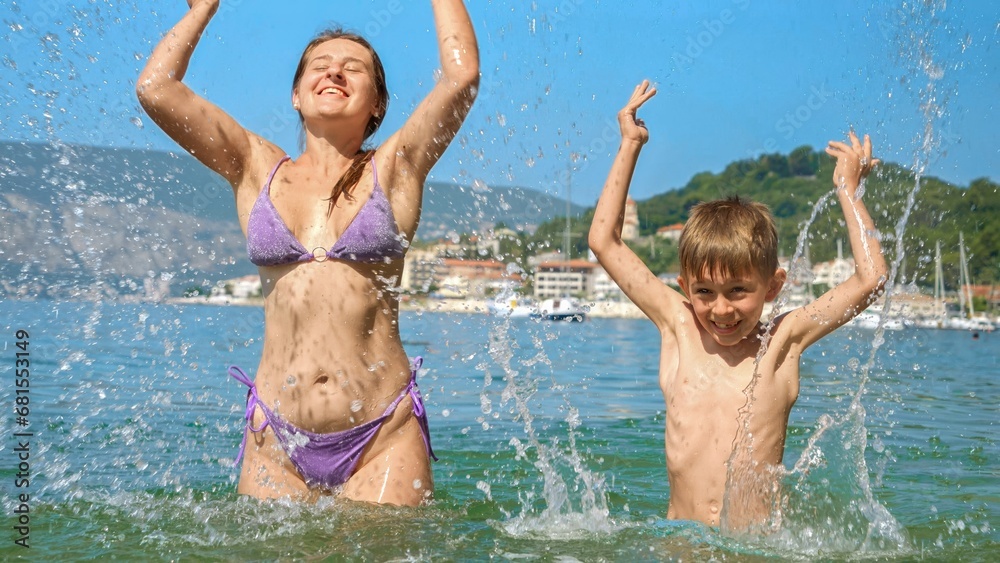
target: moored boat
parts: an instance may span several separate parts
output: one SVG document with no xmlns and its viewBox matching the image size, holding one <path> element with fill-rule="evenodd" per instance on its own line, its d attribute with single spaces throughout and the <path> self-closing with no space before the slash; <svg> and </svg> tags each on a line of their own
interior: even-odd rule
<svg viewBox="0 0 1000 563">
<path fill-rule="evenodd" d="M 538 316 L 545 320 L 550 320 L 557 321 L 562 320 L 574 322 L 581 322 L 586 319 L 587 311 L 586 307 L 580 305 L 578 301 L 571 297 L 563 297 L 561 298 L 552 298 L 543 300 L 538 308 Z"/>
<path fill-rule="evenodd" d="M 881 311 L 875 310 L 868 310 L 859 314 L 846 324 L 846 325 L 869 330 L 874 330 L 880 327 L 884 330 L 901 330 L 905 328 L 905 323 L 900 318 L 890 317 L 882 318 Z"/>
<path fill-rule="evenodd" d="M 507 318 L 528 318 L 538 315 L 538 310 L 532 299 L 514 294 L 505 292 L 499 295 L 487 302 L 487 310 L 490 315 Z"/>
</svg>

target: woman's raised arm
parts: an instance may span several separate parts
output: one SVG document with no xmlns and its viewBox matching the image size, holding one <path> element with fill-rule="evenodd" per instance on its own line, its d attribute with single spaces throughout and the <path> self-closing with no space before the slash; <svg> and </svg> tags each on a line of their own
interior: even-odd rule
<svg viewBox="0 0 1000 563">
<path fill-rule="evenodd" d="M 207 166 L 227 179 L 235 188 L 239 184 L 250 155 L 251 145 L 248 132 L 231 117 L 219 108 L 196 94 L 182 82 L 192 54 L 202 34 L 219 6 L 219 0 L 188 0 L 190 10 L 164 37 L 153 51 L 136 84 L 137 97 L 150 118 L 173 140 Z"/>
<path fill-rule="evenodd" d="M 478 47 L 472 23 L 462 0 L 431 0 L 435 19 L 442 75 L 426 98 L 421 102 L 400 130 L 385 143 L 398 155 L 397 164 L 414 181 L 397 184 L 398 188 L 419 190 L 429 172 L 455 136 L 469 112 L 477 94 L 480 75 Z"/>
</svg>

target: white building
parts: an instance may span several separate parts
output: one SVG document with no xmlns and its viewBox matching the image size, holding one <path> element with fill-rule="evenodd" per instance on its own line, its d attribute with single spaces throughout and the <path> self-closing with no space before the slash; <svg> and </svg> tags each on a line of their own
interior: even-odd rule
<svg viewBox="0 0 1000 563">
<path fill-rule="evenodd" d="M 437 275 L 443 264 L 443 260 L 436 249 L 426 250 L 411 249 L 404 257 L 404 267 L 400 282 L 401 289 L 405 291 L 425 293 L 429 291 L 431 286 L 435 281 Z"/>
<path fill-rule="evenodd" d="M 220 281 L 211 290 L 210 299 L 217 300 L 228 298 L 243 299 L 258 297 L 262 297 L 262 287 L 259 275 L 255 274 L 251 274 L 243 277 L 227 280 Z"/>
<path fill-rule="evenodd" d="M 812 268 L 813 276 L 812 284 L 824 284 L 829 287 L 833 287 L 845 281 L 855 273 L 856 269 L 853 258 L 849 259 L 843 258 L 842 241 L 838 240 L 838 251 L 837 258 L 832 261 L 814 264 Z"/>
<path fill-rule="evenodd" d="M 656 233 L 658 237 L 678 242 L 684 229 L 684 224 L 680 223 L 662 227 L 658 229 Z"/>
<path fill-rule="evenodd" d="M 538 300 L 568 296 L 590 296 L 593 292 L 594 273 L 598 266 L 593 263 L 583 260 L 573 260 L 569 261 L 552 261 L 539 263 L 536 268 L 534 280 L 534 297 Z"/>
<path fill-rule="evenodd" d="M 611 278 L 603 268 L 598 265 L 593 272 L 591 297 L 596 300 L 617 301 L 622 301 L 628 299 L 620 288 Z"/>
</svg>

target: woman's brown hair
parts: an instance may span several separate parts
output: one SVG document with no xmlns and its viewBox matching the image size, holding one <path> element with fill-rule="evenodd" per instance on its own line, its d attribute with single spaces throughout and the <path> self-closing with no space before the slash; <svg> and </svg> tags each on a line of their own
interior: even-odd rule
<svg viewBox="0 0 1000 563">
<path fill-rule="evenodd" d="M 383 65 L 376 51 L 364 37 L 338 28 L 323 30 L 309 42 L 303 52 L 293 78 L 292 86 L 293 92 L 298 85 L 305 71 L 309 56 L 314 49 L 321 44 L 334 39 L 343 39 L 355 42 L 369 51 L 373 65 L 373 79 L 377 103 L 377 110 L 366 125 L 364 140 L 368 140 L 379 128 L 385 116 L 389 101 L 386 78 Z M 348 169 L 332 188 L 328 213 L 332 212 L 338 198 L 342 194 L 349 199 L 353 199 L 351 193 L 360 180 L 366 164 L 375 153 L 375 149 L 362 147 L 354 158 Z M 304 120 L 300 112 L 300 123 Z"/>
</svg>

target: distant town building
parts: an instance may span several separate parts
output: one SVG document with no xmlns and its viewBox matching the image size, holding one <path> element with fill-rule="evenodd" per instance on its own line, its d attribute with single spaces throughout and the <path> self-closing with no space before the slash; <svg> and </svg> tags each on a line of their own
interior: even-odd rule
<svg viewBox="0 0 1000 563">
<path fill-rule="evenodd" d="M 474 235 L 470 235 L 468 238 L 468 244 L 475 247 L 478 254 L 482 256 L 491 255 L 495 255 L 499 253 L 499 240 L 488 236 Z"/>
<path fill-rule="evenodd" d="M 223 300 L 227 298 L 244 299 L 258 297 L 262 297 L 262 288 L 260 276 L 256 274 L 252 274 L 243 277 L 220 281 L 210 290 L 210 300 Z"/>
<path fill-rule="evenodd" d="M 565 255 L 559 250 L 541 253 L 528 257 L 528 264 L 532 269 L 537 271 L 539 265 L 548 262 L 560 262 L 566 259 Z"/>
<path fill-rule="evenodd" d="M 500 254 L 500 242 L 504 239 L 517 240 L 518 236 L 517 232 L 511 229 L 503 227 L 497 228 L 491 225 L 479 231 L 482 234 L 470 236 L 470 243 L 474 244 L 479 255 L 490 255 L 495 256 Z"/>
<path fill-rule="evenodd" d="M 833 287 L 845 281 L 855 273 L 855 264 L 853 259 L 844 259 L 840 258 L 827 262 L 816 263 L 812 268 L 814 276 L 812 282 L 814 284 L 824 284 L 829 287 Z"/>
<path fill-rule="evenodd" d="M 492 231 L 493 237 L 498 239 L 507 238 L 514 239 L 516 240 L 519 236 L 516 230 L 508 228 L 500 227 L 502 228 L 494 228 Z"/>
<path fill-rule="evenodd" d="M 421 293 L 435 293 L 442 297 L 453 298 L 482 297 L 496 292 L 505 287 L 519 287 L 524 284 L 520 272 L 509 271 L 505 264 L 496 260 L 470 260 L 442 257 L 442 247 L 430 250 L 418 250 L 410 251 L 405 258 L 404 272 L 400 283 L 402 290 Z"/>
<path fill-rule="evenodd" d="M 945 308 L 943 303 L 938 302 L 931 296 L 918 293 L 909 293 L 900 291 L 893 294 L 892 303 L 892 314 L 910 319 L 917 318 L 937 318 L 945 315 Z M 884 297 L 879 300 L 878 304 L 884 304 Z"/>
<path fill-rule="evenodd" d="M 450 295 L 450 297 L 476 297 L 480 298 L 497 292 L 506 285 L 512 284 L 520 286 L 522 281 L 519 275 L 508 273 L 505 263 L 495 260 L 476 260 L 444 259 L 440 272 L 442 276 L 442 290 L 446 285 L 457 288 L 464 288 L 460 291 L 454 290 L 459 295 Z"/>
<path fill-rule="evenodd" d="M 985 300 L 988 306 L 992 307 L 996 307 L 1000 306 L 1000 287 L 993 285 L 967 285 L 962 288 L 967 294 L 971 293 L 974 298 L 981 298 Z"/>
<path fill-rule="evenodd" d="M 658 229 L 656 233 L 658 237 L 674 241 L 675 242 L 679 241 L 685 225 L 681 223 L 671 225 L 662 227 Z"/>
<path fill-rule="evenodd" d="M 461 237 L 456 234 L 454 237 L 441 239 L 427 249 L 429 251 L 433 252 L 442 257 L 447 256 L 460 255 L 464 253 L 466 249 L 466 244 L 462 242 Z"/>
<path fill-rule="evenodd" d="M 625 301 L 627 298 L 619 287 L 605 270 L 598 265 L 593 272 L 592 283 L 592 293 L 590 297 L 597 300 L 618 301 Z"/>
<path fill-rule="evenodd" d="M 570 261 L 560 261 L 542 262 L 536 267 L 534 282 L 534 298 L 539 299 L 555 298 L 566 296 L 590 296 L 593 292 L 594 273 L 598 265 L 584 260 L 572 260 Z"/>
<path fill-rule="evenodd" d="M 447 299 L 464 299 L 470 297 L 471 289 L 469 280 L 459 276 L 445 276 L 438 282 L 438 286 L 435 295 Z"/>
<path fill-rule="evenodd" d="M 834 287 L 845 281 L 853 275 L 856 271 L 854 259 L 843 259 L 843 252 L 842 241 L 838 239 L 837 244 L 838 250 L 836 259 L 828 262 L 817 263 L 812 266 L 813 277 L 812 284 L 824 284 L 829 287 Z"/>
<path fill-rule="evenodd" d="M 636 201 L 629 197 L 626 202 L 621 239 L 628 241 L 635 240 L 639 235 L 639 221 Z"/>
<path fill-rule="evenodd" d="M 411 249 L 404 257 L 404 267 L 400 282 L 401 290 L 420 293 L 427 293 L 435 283 L 436 275 L 443 262 L 442 258 L 436 249 L 419 250 Z"/>
</svg>

